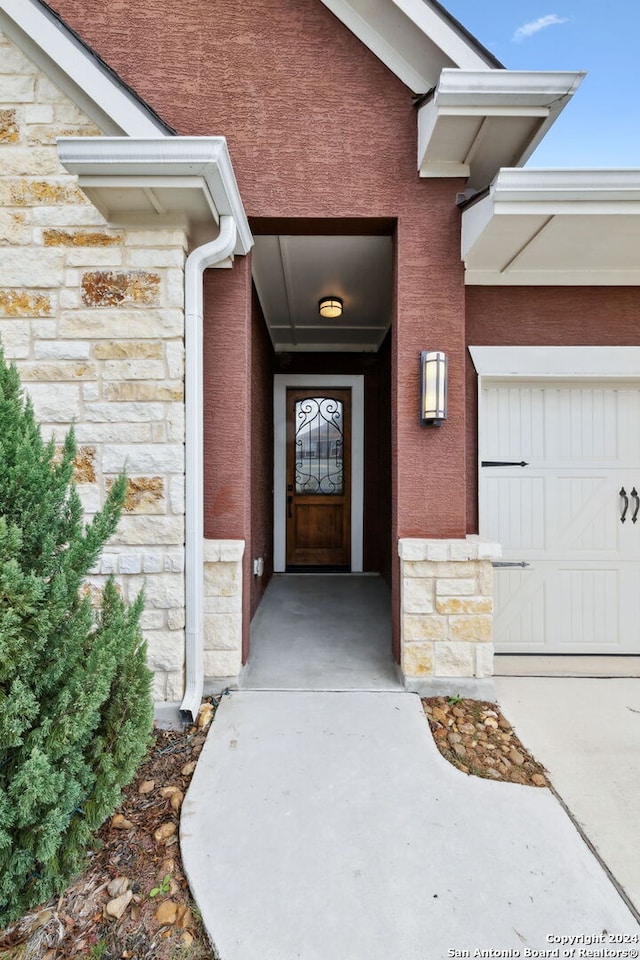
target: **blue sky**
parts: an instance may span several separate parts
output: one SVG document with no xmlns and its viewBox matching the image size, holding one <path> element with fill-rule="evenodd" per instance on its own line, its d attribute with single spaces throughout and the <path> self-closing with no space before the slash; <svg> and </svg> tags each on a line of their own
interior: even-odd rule
<svg viewBox="0 0 640 960">
<path fill-rule="evenodd" d="M 528 163 L 529 167 L 640 167 L 640 0 L 441 0 L 444 6 L 509 69 L 586 70 L 588 75 Z"/>
</svg>

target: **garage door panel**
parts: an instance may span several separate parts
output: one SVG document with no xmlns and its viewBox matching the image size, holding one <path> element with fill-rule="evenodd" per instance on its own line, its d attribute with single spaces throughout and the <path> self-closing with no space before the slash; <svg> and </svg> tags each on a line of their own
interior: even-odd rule
<svg viewBox="0 0 640 960">
<path fill-rule="evenodd" d="M 523 460 L 532 461 L 544 458 L 544 391 L 538 387 L 520 388 L 505 386 L 498 386 L 487 395 L 487 422 L 491 424 L 491 429 L 487 431 L 483 445 L 483 459 L 494 460 Z"/>
<path fill-rule="evenodd" d="M 555 620 L 557 631 L 557 645 L 559 650 L 566 652 L 614 651 L 619 646 L 620 628 L 619 618 L 621 595 L 620 570 L 610 568 L 586 568 L 567 565 L 558 567 L 553 573 L 554 587 L 558 594 L 554 608 L 558 611 Z"/>
<path fill-rule="evenodd" d="M 513 653 L 545 650 L 545 639 L 546 583 L 543 575 L 531 568 L 520 570 L 496 568 L 494 579 L 494 641 L 501 651 Z"/>
<path fill-rule="evenodd" d="M 517 653 L 553 652 L 571 654 L 607 652 L 612 653 L 627 652 L 621 644 L 620 618 L 633 597 L 625 594 L 624 577 L 616 567 L 572 565 L 538 561 L 522 571 L 496 569 L 495 594 L 494 640 L 501 653 Z"/>
<path fill-rule="evenodd" d="M 619 389 L 618 393 L 619 401 L 619 415 L 618 432 L 624 452 L 625 466 L 636 468 L 640 461 L 640 389 Z"/>
<path fill-rule="evenodd" d="M 540 523 L 540 518 L 545 516 L 545 483 L 543 478 L 515 476 L 507 477 L 498 477 L 493 475 L 486 480 L 486 511 L 487 536 L 500 542 L 509 544 L 510 551 L 543 551 L 545 547 L 545 523 Z"/>
<path fill-rule="evenodd" d="M 618 536 L 619 532 L 615 513 L 616 493 L 612 485 L 611 476 L 568 476 L 549 479 L 548 483 L 555 493 L 550 499 L 556 506 L 555 515 L 552 519 L 553 536 L 549 538 L 549 550 L 562 555 L 614 553 L 619 549 Z"/>
<path fill-rule="evenodd" d="M 589 653 L 640 653 L 640 495 L 631 497 L 632 491 L 640 492 L 640 387 L 630 384 L 562 382 L 528 383 L 483 383 L 479 430 L 480 478 L 480 534 L 502 543 L 504 560 L 531 564 L 523 570 L 496 569 L 495 617 L 494 622 L 496 648 L 501 652 Z M 630 500 L 625 523 L 621 523 L 622 486 Z M 511 467 L 503 461 L 527 461 L 524 467 Z M 631 522 L 638 504 L 638 523 Z"/>
<path fill-rule="evenodd" d="M 546 388 L 545 393 L 545 459 L 574 466 L 578 463 L 596 463 L 614 465 L 621 461 L 621 438 L 618 432 L 618 396 L 615 390 L 582 387 L 566 388 Z"/>
</svg>

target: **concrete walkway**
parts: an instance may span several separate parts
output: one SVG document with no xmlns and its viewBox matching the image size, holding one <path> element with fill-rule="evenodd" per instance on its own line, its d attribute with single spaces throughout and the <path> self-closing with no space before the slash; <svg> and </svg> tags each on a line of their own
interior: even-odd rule
<svg viewBox="0 0 640 960">
<path fill-rule="evenodd" d="M 549 772 L 555 789 L 633 905 L 640 912 L 640 753 L 640 678 L 588 679 L 577 677 L 496 677 L 494 681 L 497 697 L 505 714 L 513 724 L 521 740 Z"/>
<path fill-rule="evenodd" d="M 240 691 L 222 700 L 182 809 L 181 832 L 182 855 L 189 882 L 220 960 L 436 960 L 452 956 L 473 956 L 475 950 L 520 951 L 502 955 L 526 957 L 525 949 L 556 949 L 563 937 L 603 937 L 603 933 L 640 935 L 639 925 L 551 792 L 468 777 L 448 765 L 435 748 L 418 697 L 404 692 L 294 692 Z"/>
</svg>

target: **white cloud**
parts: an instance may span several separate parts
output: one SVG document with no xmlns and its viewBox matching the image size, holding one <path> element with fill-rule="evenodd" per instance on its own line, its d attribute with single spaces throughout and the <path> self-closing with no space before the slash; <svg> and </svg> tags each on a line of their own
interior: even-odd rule
<svg viewBox="0 0 640 960">
<path fill-rule="evenodd" d="M 520 42 L 524 39 L 550 26 L 568 22 L 569 18 L 564 17 L 560 17 L 556 14 L 550 14 L 527 23 L 519 27 L 514 34 L 512 40 L 516 42 Z"/>
</svg>

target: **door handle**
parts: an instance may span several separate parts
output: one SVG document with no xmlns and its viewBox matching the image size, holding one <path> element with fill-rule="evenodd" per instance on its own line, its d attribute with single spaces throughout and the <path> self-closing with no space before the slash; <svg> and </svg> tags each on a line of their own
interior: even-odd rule
<svg viewBox="0 0 640 960">
<path fill-rule="evenodd" d="M 628 510 L 629 504 L 629 498 L 623 486 L 618 495 L 624 500 L 624 504 L 620 518 L 621 523 L 625 523 L 626 515 Z"/>
<path fill-rule="evenodd" d="M 634 511 L 632 517 L 632 523 L 636 524 L 640 507 L 640 497 L 634 485 L 630 495 L 634 500 Z"/>
<path fill-rule="evenodd" d="M 293 497 L 291 496 L 287 496 L 287 508 L 288 518 L 292 518 L 292 511 L 291 506 L 293 501 Z"/>
</svg>

